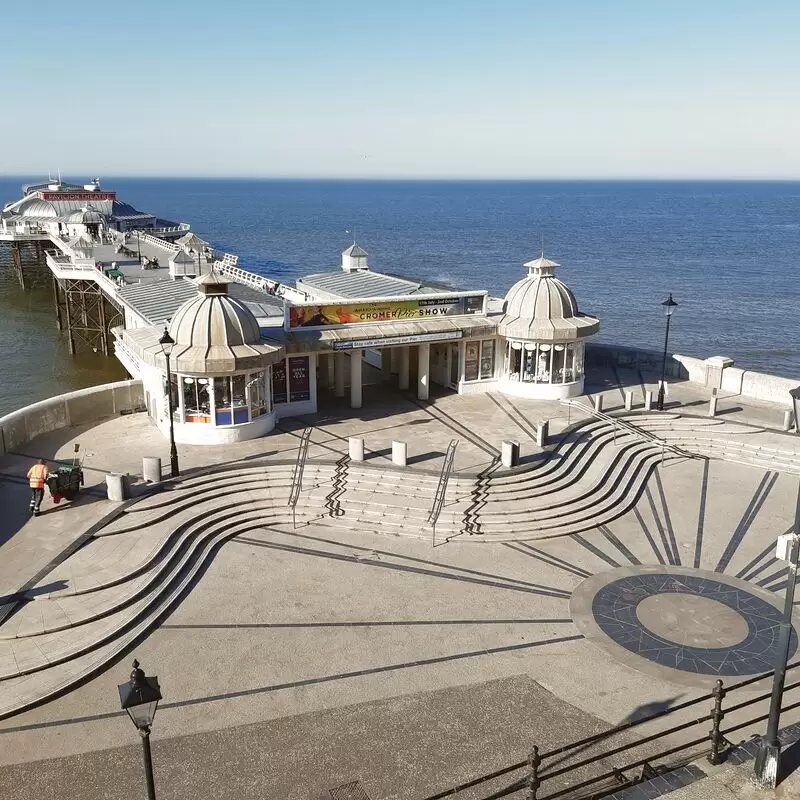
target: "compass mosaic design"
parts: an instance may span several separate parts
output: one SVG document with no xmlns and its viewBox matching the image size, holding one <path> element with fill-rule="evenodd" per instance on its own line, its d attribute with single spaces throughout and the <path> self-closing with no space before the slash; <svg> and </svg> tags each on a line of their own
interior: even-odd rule
<svg viewBox="0 0 800 800">
<path fill-rule="evenodd" d="M 602 586 L 591 600 L 591 614 L 600 631 L 616 644 L 637 655 L 663 666 L 694 673 L 719 676 L 749 676 L 774 669 L 782 613 L 777 607 L 745 588 L 710 577 L 699 570 L 698 574 L 654 571 L 623 576 Z M 791 655 L 797 650 L 797 636 L 792 632 Z"/>
</svg>

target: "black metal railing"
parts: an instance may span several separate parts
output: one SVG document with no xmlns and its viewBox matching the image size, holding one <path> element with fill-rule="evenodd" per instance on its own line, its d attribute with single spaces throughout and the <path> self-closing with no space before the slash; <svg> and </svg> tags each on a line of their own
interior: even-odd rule
<svg viewBox="0 0 800 800">
<path fill-rule="evenodd" d="M 737 720 L 727 728 L 722 728 L 722 721 L 752 706 L 769 701 L 771 692 L 760 693 L 724 708 L 724 700 L 748 687 L 772 677 L 774 672 L 767 672 L 726 687 L 719 679 L 712 691 L 659 712 L 636 718 L 604 731 L 542 753 L 534 745 L 528 758 L 500 768 L 424 798 L 424 800 L 442 800 L 446 798 L 494 800 L 524 791 L 525 800 L 598 800 L 622 789 L 704 756 L 714 765 L 723 763 L 730 748 L 734 746 L 729 737 L 736 732 L 765 721 L 769 713 Z M 658 731 L 608 747 L 609 740 L 642 726 L 672 717 L 709 700 L 714 701 L 709 712 Z M 668 738 L 688 733 L 709 722 L 712 729 L 697 736 L 660 749 L 654 745 L 665 744 Z M 783 714 L 800 708 L 799 700 L 782 706 Z M 784 685 L 784 695 L 800 687 L 800 680 Z M 787 674 L 800 666 L 800 660 L 787 665 Z M 507 776 L 510 781 L 499 787 L 497 781 Z M 578 757 L 591 750 L 591 755 Z"/>
<path fill-rule="evenodd" d="M 296 507 L 302 487 L 303 473 L 307 457 L 312 428 L 306 428 L 303 432 L 298 449 L 297 458 L 292 472 L 290 493 L 288 504 L 292 509 L 293 523 L 293 527 L 296 527 Z"/>
<path fill-rule="evenodd" d="M 449 478 L 453 470 L 455 454 L 458 442 L 456 439 L 450 441 L 440 475 L 431 509 L 428 518 L 428 522 L 432 527 L 432 532 L 433 542 L 435 546 L 435 535 L 436 525 L 444 503 Z"/>
</svg>

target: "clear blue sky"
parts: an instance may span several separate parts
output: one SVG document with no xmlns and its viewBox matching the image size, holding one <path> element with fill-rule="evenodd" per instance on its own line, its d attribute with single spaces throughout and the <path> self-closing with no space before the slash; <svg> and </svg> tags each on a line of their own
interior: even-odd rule
<svg viewBox="0 0 800 800">
<path fill-rule="evenodd" d="M 0 109 L 0 174 L 40 174 L 59 168 L 71 175 L 239 175 L 290 177 L 647 177 L 800 178 L 800 4 L 795 0 L 491 0 L 374 0 L 370 2 L 291 0 L 139 0 L 132 2 L 40 0 L 2 4 L 3 86 Z"/>
</svg>

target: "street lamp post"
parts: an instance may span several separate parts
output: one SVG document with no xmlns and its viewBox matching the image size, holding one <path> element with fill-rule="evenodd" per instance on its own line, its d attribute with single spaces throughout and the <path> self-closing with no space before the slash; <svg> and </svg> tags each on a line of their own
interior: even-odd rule
<svg viewBox="0 0 800 800">
<path fill-rule="evenodd" d="M 144 764 L 147 787 L 148 800 L 156 800 L 149 736 L 158 704 L 162 697 L 157 677 L 146 677 L 137 660 L 134 660 L 129 682 L 119 685 L 118 688 L 122 709 L 127 711 L 142 739 Z"/>
<path fill-rule="evenodd" d="M 171 477 L 178 477 L 179 473 L 179 468 L 177 450 L 174 435 L 174 421 L 173 417 L 174 411 L 171 386 L 170 356 L 175 343 L 165 326 L 164 332 L 159 342 L 166 359 L 167 392 L 169 417 L 170 443 L 170 455 Z"/>
<path fill-rule="evenodd" d="M 671 317 L 678 305 L 673 299 L 670 292 L 668 299 L 661 304 L 664 308 L 666 319 L 666 328 L 663 354 L 661 379 L 658 392 L 657 401 L 657 410 L 662 411 L 664 405 L 666 370 L 667 350 L 668 346 L 670 323 Z"/>
<path fill-rule="evenodd" d="M 767 729 L 755 761 L 753 781 L 758 788 L 774 789 L 777 783 L 780 765 L 781 745 L 778 736 L 778 729 L 783 697 L 786 667 L 789 656 L 792 631 L 792 615 L 800 552 L 800 487 L 799 485 L 793 533 L 779 536 L 776 557 L 789 563 L 785 599 L 784 614 L 781 623 Z"/>
<path fill-rule="evenodd" d="M 137 229 L 136 233 L 137 237 L 137 253 L 139 265 L 141 266 L 142 262 L 142 260 L 140 248 L 140 233 Z"/>
</svg>

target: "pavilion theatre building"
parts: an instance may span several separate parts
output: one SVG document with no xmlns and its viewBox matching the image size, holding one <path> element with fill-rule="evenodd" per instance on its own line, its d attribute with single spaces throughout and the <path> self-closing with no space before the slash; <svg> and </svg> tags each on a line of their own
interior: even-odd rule
<svg viewBox="0 0 800 800">
<path fill-rule="evenodd" d="M 364 252 L 356 243 L 342 253 L 342 270 L 311 275 L 297 281 L 297 300 L 231 297 L 236 287 L 212 272 L 174 293 L 184 299 L 171 315 L 167 329 L 175 343 L 170 358 L 170 383 L 166 376 L 166 358 L 159 344 L 164 324 L 117 329 L 117 355 L 132 375 L 143 379 L 149 414 L 165 435 L 169 430 L 167 390 L 172 394 L 176 441 L 201 444 L 238 441 L 267 434 L 281 417 L 314 412 L 328 400 L 348 403 L 359 410 L 371 396 L 364 388 L 381 384 L 387 392 L 412 393 L 420 400 L 428 400 L 433 391 L 452 391 L 461 394 L 496 391 L 532 398 L 558 399 L 583 393 L 585 340 L 599 330 L 599 320 L 579 312 L 573 293 L 554 273 L 559 264 L 541 257 L 526 264 L 527 274 L 511 288 L 504 299 L 489 297 L 486 291 L 457 291 L 445 286 L 371 271 Z M 163 309 L 167 286 L 159 299 Z"/>
</svg>

